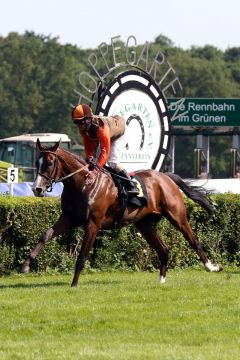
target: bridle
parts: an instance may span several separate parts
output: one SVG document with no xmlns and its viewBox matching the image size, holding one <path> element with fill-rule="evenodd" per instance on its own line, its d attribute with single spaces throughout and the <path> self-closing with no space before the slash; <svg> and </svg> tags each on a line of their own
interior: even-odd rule
<svg viewBox="0 0 240 360">
<path fill-rule="evenodd" d="M 87 169 L 88 168 L 88 164 L 82 166 L 82 167 L 67 175 L 59 178 L 56 180 L 55 178 L 57 170 L 57 164 L 60 158 L 67 166 L 67 163 L 63 157 L 62 157 L 58 154 L 57 153 L 50 150 L 40 150 L 40 154 L 44 153 L 48 153 L 51 154 L 55 156 L 53 167 L 53 169 L 50 175 L 48 176 L 44 174 L 39 171 L 38 170 L 37 175 L 39 175 L 47 180 L 46 187 L 46 191 L 51 193 L 53 184 L 56 183 L 62 182 L 67 179 L 82 171 Z"/>
</svg>

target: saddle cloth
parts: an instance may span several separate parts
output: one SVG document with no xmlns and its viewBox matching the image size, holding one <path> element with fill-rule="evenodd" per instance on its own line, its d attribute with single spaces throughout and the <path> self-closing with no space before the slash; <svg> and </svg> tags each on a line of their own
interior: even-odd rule
<svg viewBox="0 0 240 360">
<path fill-rule="evenodd" d="M 140 194 L 132 196 L 128 196 L 127 202 L 139 207 L 146 206 L 148 205 L 148 195 L 147 195 L 145 183 L 142 181 L 141 177 L 135 174 L 130 174 L 131 177 L 134 182 L 135 182 Z"/>
<path fill-rule="evenodd" d="M 144 183 L 140 176 L 139 176 L 135 173 L 131 173 L 130 175 L 132 180 L 136 183 L 136 185 L 139 190 L 139 194 L 137 195 L 128 195 L 127 191 L 125 187 L 125 180 L 121 178 L 110 168 L 106 166 L 105 167 L 109 172 L 110 173 L 115 184 L 118 189 L 119 197 L 122 205 L 132 204 L 133 205 L 138 207 L 147 206 L 148 204 L 148 197 L 145 184 Z"/>
</svg>

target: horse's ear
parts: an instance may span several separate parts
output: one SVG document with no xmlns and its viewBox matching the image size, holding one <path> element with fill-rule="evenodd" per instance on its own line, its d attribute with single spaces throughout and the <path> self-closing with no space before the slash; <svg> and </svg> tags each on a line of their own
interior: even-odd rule
<svg viewBox="0 0 240 360">
<path fill-rule="evenodd" d="M 40 151 L 44 150 L 44 146 L 41 144 L 39 138 L 37 138 L 37 147 L 39 150 Z"/>
<path fill-rule="evenodd" d="M 53 152 L 56 152 L 58 148 L 59 147 L 61 142 L 61 137 L 57 143 L 56 142 L 52 149 Z"/>
</svg>

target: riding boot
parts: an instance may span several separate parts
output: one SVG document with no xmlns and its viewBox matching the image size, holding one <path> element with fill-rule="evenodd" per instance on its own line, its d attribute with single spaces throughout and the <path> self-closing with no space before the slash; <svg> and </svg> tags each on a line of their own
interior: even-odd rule
<svg viewBox="0 0 240 360">
<path fill-rule="evenodd" d="M 131 177 L 129 175 L 126 170 L 122 170 L 122 171 L 118 173 L 118 175 L 126 179 L 124 182 L 124 183 L 126 187 L 127 193 L 130 195 L 138 195 L 139 193 L 139 191 L 137 187 L 136 186 L 134 181 L 132 181 Z"/>
</svg>

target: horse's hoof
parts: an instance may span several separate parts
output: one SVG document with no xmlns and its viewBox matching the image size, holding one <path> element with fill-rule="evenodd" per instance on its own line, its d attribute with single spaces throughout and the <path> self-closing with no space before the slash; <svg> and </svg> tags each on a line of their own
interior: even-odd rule
<svg viewBox="0 0 240 360">
<path fill-rule="evenodd" d="M 215 267 L 218 269 L 215 271 L 220 272 L 223 270 L 223 266 L 220 264 L 215 264 Z"/>
<path fill-rule="evenodd" d="M 205 263 L 205 267 L 207 271 L 212 272 L 219 272 L 223 270 L 223 268 L 221 264 L 212 264 L 209 260 Z"/>
<path fill-rule="evenodd" d="M 165 277 L 161 275 L 159 281 L 160 284 L 162 284 L 166 282 L 166 277 Z"/>
<path fill-rule="evenodd" d="M 20 268 L 20 273 L 28 273 L 30 269 L 30 266 L 28 265 L 22 265 Z"/>
</svg>

